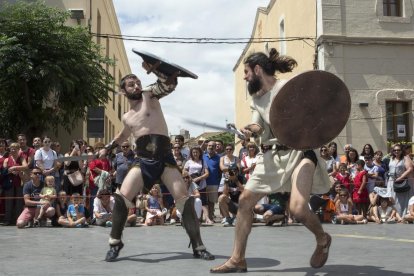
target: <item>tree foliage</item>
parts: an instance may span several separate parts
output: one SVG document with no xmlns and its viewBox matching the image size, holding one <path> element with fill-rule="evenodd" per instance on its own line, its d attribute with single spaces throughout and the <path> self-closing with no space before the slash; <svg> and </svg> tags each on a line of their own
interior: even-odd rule
<svg viewBox="0 0 414 276">
<path fill-rule="evenodd" d="M 224 145 L 231 144 L 235 145 L 235 135 L 231 133 L 225 132 L 219 134 L 209 138 L 211 140 L 219 140 L 223 141 Z"/>
<path fill-rule="evenodd" d="M 51 130 L 56 130 L 59 125 L 70 131 L 78 121 L 86 116 L 86 107 L 102 105 L 108 101 L 108 92 L 112 89 L 113 77 L 103 68 L 110 65 L 114 62 L 100 54 L 100 46 L 92 41 L 92 37 L 86 28 L 80 26 L 74 27 L 66 26 L 65 23 L 69 16 L 68 12 L 47 6 L 43 3 L 37 2 L 33 3 L 19 2 L 15 4 L 5 4 L 0 12 L 0 134 L 6 137 L 14 137 L 17 132 L 24 132 L 30 135 L 39 135 Z"/>
</svg>

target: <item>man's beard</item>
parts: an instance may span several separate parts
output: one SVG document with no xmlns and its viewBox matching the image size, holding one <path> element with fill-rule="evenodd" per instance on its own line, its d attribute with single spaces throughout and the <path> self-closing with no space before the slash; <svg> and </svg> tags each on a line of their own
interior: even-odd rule
<svg viewBox="0 0 414 276">
<path fill-rule="evenodd" d="M 255 94 L 262 89 L 262 83 L 259 77 L 255 74 L 253 74 L 252 80 L 248 82 L 248 90 L 250 95 L 254 95 Z"/>
<path fill-rule="evenodd" d="M 142 92 L 138 93 L 125 93 L 125 96 L 130 100 L 141 100 L 142 98 Z"/>
</svg>

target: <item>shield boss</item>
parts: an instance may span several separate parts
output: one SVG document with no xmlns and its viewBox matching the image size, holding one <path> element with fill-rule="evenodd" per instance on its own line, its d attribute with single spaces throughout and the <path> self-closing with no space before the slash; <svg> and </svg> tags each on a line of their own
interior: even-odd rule
<svg viewBox="0 0 414 276">
<path fill-rule="evenodd" d="M 346 124 L 350 114 L 351 104 L 351 100 L 349 92 L 343 81 L 333 74 L 325 71 L 314 70 L 302 73 L 292 78 L 284 85 L 273 99 L 270 110 L 270 125 L 274 135 L 282 144 L 297 150 L 313 149 L 317 148 L 328 143 L 338 136 Z"/>
</svg>

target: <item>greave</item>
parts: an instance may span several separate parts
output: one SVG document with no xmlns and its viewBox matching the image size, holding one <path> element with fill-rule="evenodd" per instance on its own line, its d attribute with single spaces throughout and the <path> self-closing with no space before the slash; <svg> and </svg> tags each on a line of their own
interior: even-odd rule
<svg viewBox="0 0 414 276">
<path fill-rule="evenodd" d="M 113 194 L 115 200 L 114 209 L 113 208 L 112 219 L 112 227 L 111 231 L 110 236 L 112 239 L 121 240 L 122 233 L 126 222 L 128 213 L 128 209 L 125 203 L 123 196 L 116 193 Z"/>
<path fill-rule="evenodd" d="M 201 239 L 200 230 L 200 225 L 194 207 L 194 197 L 189 197 L 185 203 L 184 208 L 182 214 L 182 224 L 186 231 L 190 239 L 191 244 L 194 251 L 201 251 L 206 250 L 206 249 Z"/>
</svg>

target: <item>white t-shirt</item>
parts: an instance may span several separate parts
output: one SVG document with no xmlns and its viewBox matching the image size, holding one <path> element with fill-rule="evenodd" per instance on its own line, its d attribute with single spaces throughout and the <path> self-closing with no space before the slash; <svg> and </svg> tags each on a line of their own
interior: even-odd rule
<svg viewBox="0 0 414 276">
<path fill-rule="evenodd" d="M 93 217 L 95 217 L 95 212 L 97 212 L 101 214 L 105 214 L 112 213 L 113 207 L 114 209 L 114 204 L 115 202 L 113 196 L 110 196 L 110 200 L 109 207 L 110 205 L 110 210 L 105 209 L 103 205 L 102 204 L 101 200 L 99 198 L 95 197 L 94 202 L 93 213 Z"/>
<path fill-rule="evenodd" d="M 39 161 L 43 161 L 43 165 L 46 170 L 53 168 L 54 160 L 57 159 L 57 155 L 55 151 L 51 149 L 50 149 L 47 151 L 46 152 L 43 148 L 39 148 L 41 149 L 36 150 L 34 157 L 35 162 L 39 160 Z"/>
</svg>

